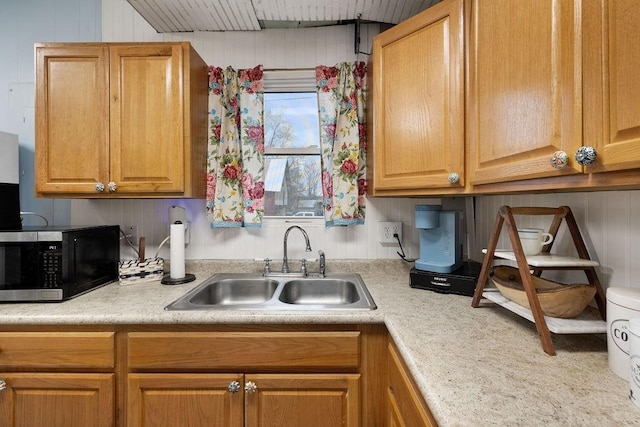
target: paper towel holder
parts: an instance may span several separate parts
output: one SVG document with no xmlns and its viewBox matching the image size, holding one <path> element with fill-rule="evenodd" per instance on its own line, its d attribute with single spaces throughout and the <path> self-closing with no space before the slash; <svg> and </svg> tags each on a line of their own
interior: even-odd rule
<svg viewBox="0 0 640 427">
<path fill-rule="evenodd" d="M 161 281 L 161 284 L 170 285 L 174 285 L 188 283 L 194 281 L 196 278 L 194 274 L 189 273 L 185 273 L 183 277 L 171 277 L 171 273 L 164 275 Z M 174 224 L 183 224 L 182 221 L 177 220 Z M 181 261 L 184 262 L 184 259 Z M 171 246 L 171 241 L 170 244 Z"/>
</svg>

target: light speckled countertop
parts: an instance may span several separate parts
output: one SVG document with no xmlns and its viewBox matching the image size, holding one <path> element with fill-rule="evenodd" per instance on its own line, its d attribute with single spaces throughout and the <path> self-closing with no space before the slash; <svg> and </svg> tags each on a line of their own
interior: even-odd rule
<svg viewBox="0 0 640 427">
<path fill-rule="evenodd" d="M 190 284 L 166 286 L 156 282 L 126 286 L 111 284 L 63 303 L 43 304 L 0 304 L 0 325 L 94 324 L 267 323 L 384 323 L 404 356 L 433 414 L 441 426 L 617 426 L 640 425 L 640 410 L 628 400 L 628 384 L 608 369 L 605 335 L 551 335 L 558 355 L 549 357 L 543 351 L 533 324 L 487 301 L 474 310 L 470 297 L 442 294 L 411 288 L 409 284 L 409 264 L 394 260 L 356 261 L 336 261 L 327 259 L 328 272 L 359 272 L 378 306 L 375 311 L 283 312 L 232 311 L 163 311 L 165 306 L 216 272 L 261 271 L 258 263 L 246 261 L 188 261 L 186 271 L 196 274 L 197 280 Z"/>
</svg>

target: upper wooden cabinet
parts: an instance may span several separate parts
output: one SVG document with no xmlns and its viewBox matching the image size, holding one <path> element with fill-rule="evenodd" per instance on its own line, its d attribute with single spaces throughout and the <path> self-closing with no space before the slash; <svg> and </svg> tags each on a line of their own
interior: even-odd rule
<svg viewBox="0 0 640 427">
<path fill-rule="evenodd" d="M 633 0 L 596 0 L 587 2 L 556 0 L 464 0 L 464 4 L 443 2 L 377 36 L 374 41 L 371 69 L 370 137 L 373 145 L 370 165 L 371 195 L 415 195 L 482 194 L 539 191 L 640 188 L 640 88 L 636 76 L 640 75 L 640 57 L 636 52 L 640 37 L 640 10 Z M 582 166 L 576 159 L 576 152 L 583 146 L 594 146 L 597 156 L 594 164 Z M 565 152 L 568 160 L 565 168 L 553 168 L 551 160 L 558 151 Z M 450 171 L 460 175 L 459 184 L 447 184 L 446 179 Z M 452 102 L 454 89 L 464 100 L 464 109 Z M 465 76 L 464 88 L 451 77 L 456 71 Z M 464 51 L 464 61 L 456 62 L 454 53 Z M 464 33 L 464 42 L 457 43 L 459 30 Z M 463 18 L 460 24 L 454 18 L 463 10 Z M 465 139 L 465 146 L 458 145 L 458 136 Z M 456 48 L 441 49 L 446 43 Z"/>
<path fill-rule="evenodd" d="M 444 1 L 380 34 L 374 38 L 370 71 L 372 91 L 370 97 L 369 136 L 373 149 L 369 151 L 370 190 L 373 195 L 393 195 L 422 193 L 425 189 L 445 193 L 461 193 L 464 189 L 464 128 L 463 15 L 462 0 L 444 0 Z M 451 183 L 448 179 L 453 172 L 459 179 Z"/>
<path fill-rule="evenodd" d="M 472 191 L 486 193 L 516 191 L 577 190 L 640 188 L 640 89 L 636 76 L 640 74 L 640 58 L 636 53 L 640 35 L 637 30 L 640 20 L 640 11 L 633 0 L 612 1 L 606 0 L 582 2 L 557 0 L 519 2 L 516 9 L 508 0 L 487 2 L 470 0 L 469 50 L 469 168 Z M 576 151 L 583 146 L 595 147 L 597 155 L 595 163 L 582 167 L 575 160 Z M 550 159 L 555 150 L 566 151 L 569 163 L 562 169 L 552 169 Z M 485 27 L 493 18 L 498 29 L 510 28 L 495 41 Z M 501 52 L 510 49 L 510 53 L 497 62 L 489 62 Z M 509 86 L 509 80 L 524 77 L 519 83 Z M 509 16 L 502 23 L 496 15 Z M 510 98 L 511 102 L 503 103 L 502 98 Z M 510 47 L 518 44 L 520 51 Z M 526 140 L 536 134 L 536 139 Z"/>
<path fill-rule="evenodd" d="M 523 0 L 516 2 L 510 0 L 468 1 L 468 64 L 469 70 L 468 107 L 468 160 L 469 180 L 472 185 L 581 173 L 583 168 L 572 160 L 564 169 L 556 169 L 549 163 L 554 152 L 561 150 L 572 156 L 582 144 L 581 67 L 579 60 L 581 52 L 580 15 L 579 3 L 561 0 Z"/>
<path fill-rule="evenodd" d="M 640 56 L 637 49 L 640 44 L 640 9 L 636 0 L 604 0 L 583 2 L 584 38 L 583 76 L 584 84 L 584 144 L 595 146 L 598 152 L 598 159 L 595 164 L 587 168 L 588 173 L 640 168 L 640 84 L 638 80 L 640 73 Z"/>
<path fill-rule="evenodd" d="M 187 42 L 174 43 L 86 43 L 36 44 L 36 192 L 39 196 L 56 197 L 205 197 L 207 87 L 207 66 Z"/>
</svg>

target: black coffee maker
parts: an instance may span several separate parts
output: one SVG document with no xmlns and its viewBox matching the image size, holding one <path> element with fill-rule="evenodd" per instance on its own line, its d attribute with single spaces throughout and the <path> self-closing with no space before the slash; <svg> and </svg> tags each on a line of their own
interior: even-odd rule
<svg viewBox="0 0 640 427">
<path fill-rule="evenodd" d="M 0 231 L 15 230 L 22 230 L 22 225 L 20 215 L 19 188 L 19 179 L 18 136 L 10 133 L 0 132 L 0 159 Z"/>
</svg>

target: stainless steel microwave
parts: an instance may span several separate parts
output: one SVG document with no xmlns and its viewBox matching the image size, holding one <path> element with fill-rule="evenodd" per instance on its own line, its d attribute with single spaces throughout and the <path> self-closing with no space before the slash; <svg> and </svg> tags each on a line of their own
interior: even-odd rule
<svg viewBox="0 0 640 427">
<path fill-rule="evenodd" d="M 0 231 L 0 302 L 17 302 L 62 301 L 74 297 L 111 282 L 118 280 L 119 244 L 119 226 L 63 227 L 47 226 L 49 227 L 25 227 L 20 231 Z"/>
</svg>

